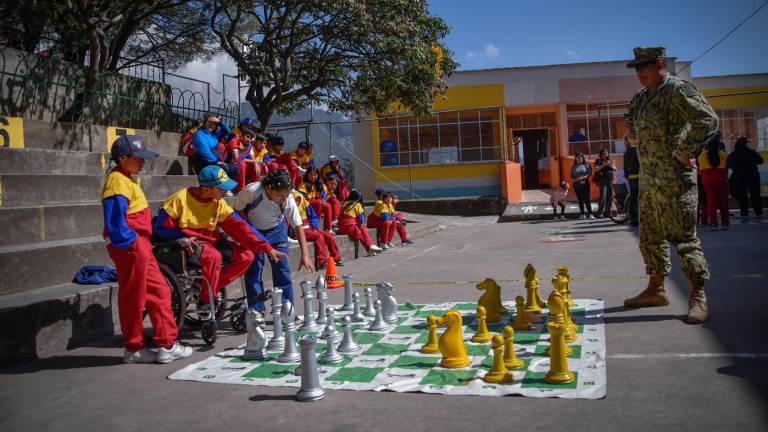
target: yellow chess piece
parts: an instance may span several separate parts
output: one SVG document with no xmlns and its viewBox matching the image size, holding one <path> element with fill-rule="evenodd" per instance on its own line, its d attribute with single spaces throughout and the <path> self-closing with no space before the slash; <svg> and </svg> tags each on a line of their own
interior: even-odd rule
<svg viewBox="0 0 768 432">
<path fill-rule="evenodd" d="M 542 309 L 546 307 L 546 303 L 541 300 L 539 293 L 539 281 L 537 277 L 535 268 L 529 263 L 524 270 L 526 296 L 525 311 L 532 313 L 542 313 Z"/>
<path fill-rule="evenodd" d="M 447 329 L 439 338 L 438 343 L 438 347 L 442 357 L 440 365 L 445 368 L 464 368 L 470 365 L 470 360 L 466 353 L 466 349 L 464 343 L 462 329 L 462 317 L 460 313 L 454 310 L 449 310 L 441 317 L 436 319 L 437 326 L 447 325 Z"/>
<path fill-rule="evenodd" d="M 512 328 L 517 331 L 523 331 L 530 330 L 532 327 L 531 323 L 528 321 L 525 315 L 524 299 L 522 296 L 518 296 L 515 298 L 516 308 L 516 314 L 515 319 L 512 324 Z"/>
<path fill-rule="evenodd" d="M 514 345 L 514 331 L 512 327 L 507 325 L 503 330 L 504 352 L 503 356 L 504 364 L 507 369 L 517 369 L 521 368 L 525 365 L 524 361 L 516 356 Z"/>
<path fill-rule="evenodd" d="M 492 279 L 488 278 L 476 285 L 476 289 L 484 292 L 478 300 L 478 306 L 482 306 L 486 309 L 487 323 L 495 323 L 501 321 L 501 315 L 505 314 L 509 311 L 502 305 L 501 298 L 501 287 Z"/>
<path fill-rule="evenodd" d="M 492 368 L 483 378 L 484 382 L 499 384 L 511 382 L 514 378 L 512 374 L 508 372 L 503 359 L 505 349 L 504 346 L 504 341 L 500 335 L 494 335 L 492 339 L 493 361 Z"/>
<path fill-rule="evenodd" d="M 567 279 L 561 275 L 557 275 L 551 279 L 554 287 L 548 300 L 549 310 L 549 321 L 559 325 L 563 325 L 564 339 L 566 342 L 571 343 L 576 341 L 576 328 L 570 320 L 569 313 L 564 295 L 563 287 L 567 283 Z M 570 355 L 570 347 L 567 347 L 567 355 Z"/>
<path fill-rule="evenodd" d="M 439 352 L 438 345 L 438 341 L 436 329 L 437 327 L 437 318 L 433 315 L 428 315 L 426 319 L 427 324 L 428 328 L 428 339 L 426 343 L 422 347 L 420 350 L 421 353 L 428 354 L 433 354 Z"/>
<path fill-rule="evenodd" d="M 476 311 L 477 319 L 477 330 L 475 334 L 471 337 L 472 342 L 479 343 L 485 343 L 491 341 L 491 334 L 487 327 L 486 318 L 486 309 L 482 306 L 478 306 Z"/>
<path fill-rule="evenodd" d="M 561 266 L 556 268 L 557 275 L 565 276 L 566 282 L 564 290 L 564 294 L 569 308 L 575 307 L 575 303 L 572 298 L 572 296 L 569 285 L 570 281 L 569 266 Z"/>
<path fill-rule="evenodd" d="M 564 336 L 565 326 L 554 322 L 549 322 L 547 326 L 551 337 L 550 368 L 545 377 L 546 382 L 552 384 L 566 384 L 574 381 L 574 374 L 568 369 L 567 357 L 565 349 L 566 347 Z"/>
</svg>

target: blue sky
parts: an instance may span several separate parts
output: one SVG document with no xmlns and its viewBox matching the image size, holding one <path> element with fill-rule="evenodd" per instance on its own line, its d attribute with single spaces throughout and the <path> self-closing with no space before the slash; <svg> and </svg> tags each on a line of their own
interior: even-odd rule
<svg viewBox="0 0 768 432">
<path fill-rule="evenodd" d="M 668 55 L 683 60 L 692 60 L 701 54 L 762 4 L 766 0 L 665 0 L 644 0 L 640 2 L 590 0 L 573 1 L 553 0 L 542 1 L 524 0 L 430 0 L 429 7 L 431 12 L 442 17 L 451 27 L 453 32 L 444 40 L 461 65 L 460 70 L 470 69 L 537 65 L 626 59 L 632 57 L 632 48 L 636 46 L 666 46 Z M 693 76 L 704 76 L 768 72 L 768 5 L 719 46 L 692 65 Z"/>
</svg>

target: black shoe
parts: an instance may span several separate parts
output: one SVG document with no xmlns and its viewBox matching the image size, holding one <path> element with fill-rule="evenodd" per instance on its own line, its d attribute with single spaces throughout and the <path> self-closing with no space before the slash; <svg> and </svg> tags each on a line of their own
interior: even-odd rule
<svg viewBox="0 0 768 432">
<path fill-rule="evenodd" d="M 271 294 L 272 290 L 270 289 L 266 289 L 268 290 L 265 290 L 254 299 L 259 302 L 264 302 L 270 299 L 271 299 Z"/>
<path fill-rule="evenodd" d="M 344 266 L 344 261 L 341 259 L 337 259 L 339 260 L 335 260 L 336 265 L 339 266 Z"/>
</svg>

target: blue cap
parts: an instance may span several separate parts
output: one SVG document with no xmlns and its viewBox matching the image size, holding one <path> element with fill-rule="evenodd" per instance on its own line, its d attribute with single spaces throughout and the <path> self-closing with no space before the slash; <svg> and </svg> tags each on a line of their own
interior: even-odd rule
<svg viewBox="0 0 768 432">
<path fill-rule="evenodd" d="M 215 186 L 225 191 L 231 191 L 238 185 L 235 181 L 229 178 L 225 171 L 220 166 L 210 165 L 201 170 L 198 175 L 198 181 L 200 186 Z"/>
<path fill-rule="evenodd" d="M 249 125 L 249 126 L 253 124 L 253 122 L 252 118 L 248 117 L 246 117 L 242 119 L 241 122 L 242 125 Z"/>
<path fill-rule="evenodd" d="M 123 135 L 116 139 L 111 146 L 111 159 L 117 161 L 120 156 L 134 156 L 143 159 L 152 159 L 158 156 L 158 154 L 147 149 L 138 137 L 131 135 Z"/>
</svg>

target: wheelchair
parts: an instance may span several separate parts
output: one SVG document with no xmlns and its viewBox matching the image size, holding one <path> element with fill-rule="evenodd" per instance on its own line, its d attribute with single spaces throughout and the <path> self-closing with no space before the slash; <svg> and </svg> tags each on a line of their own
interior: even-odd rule
<svg viewBox="0 0 768 432">
<path fill-rule="evenodd" d="M 212 302 L 210 310 L 201 308 L 199 297 L 202 289 L 208 290 L 208 298 L 213 299 L 213 288 L 204 276 L 199 258 L 203 247 L 197 244 L 193 254 L 181 246 L 179 240 L 162 241 L 155 238 L 153 242 L 153 251 L 161 272 L 171 290 L 171 306 L 175 320 L 180 331 L 185 323 L 191 326 L 200 328 L 202 338 L 206 345 L 211 346 L 217 341 L 218 321 L 229 318 L 233 330 L 240 333 L 246 330 L 245 314 L 246 310 L 246 296 L 227 299 L 223 289 L 218 298 Z M 223 240 L 214 245 L 222 254 L 222 266 L 228 264 L 231 258 L 231 249 L 227 241 Z"/>
<path fill-rule="evenodd" d="M 631 203 L 629 190 L 625 184 L 612 184 L 613 192 L 609 214 L 610 219 L 617 224 L 624 224 L 629 220 L 629 216 Z"/>
</svg>

